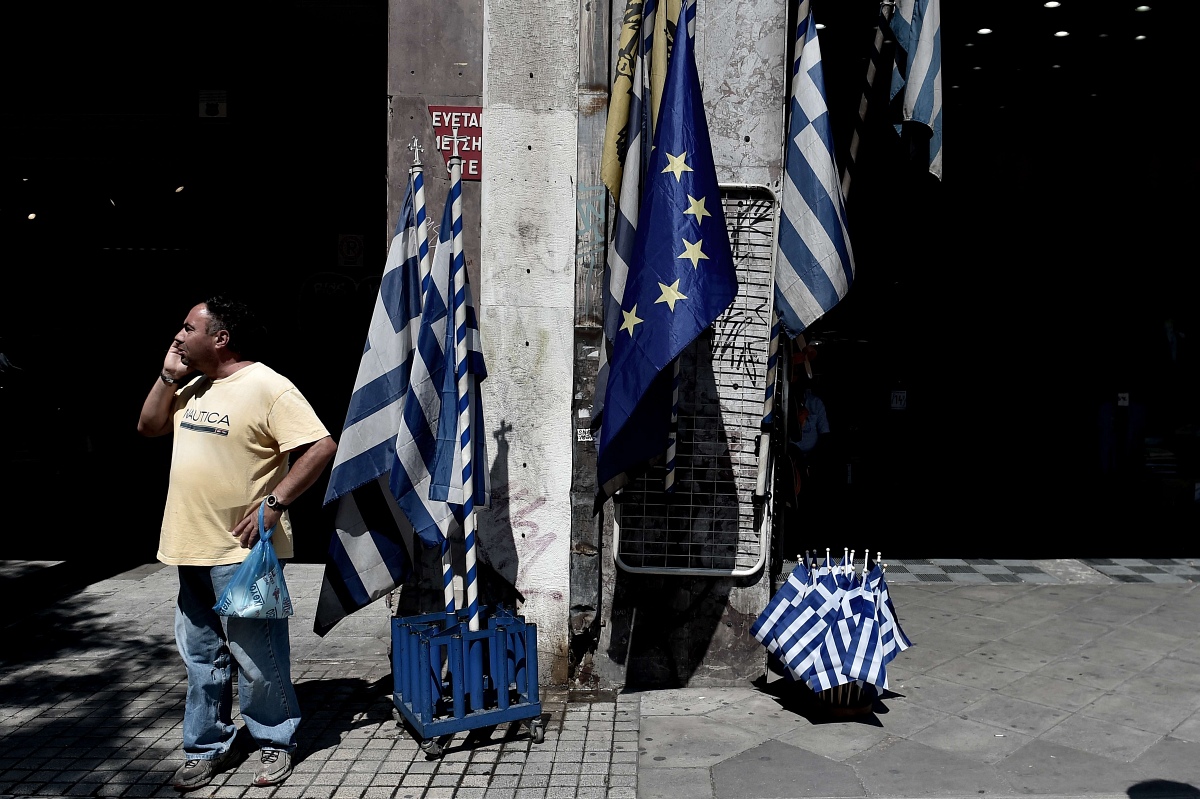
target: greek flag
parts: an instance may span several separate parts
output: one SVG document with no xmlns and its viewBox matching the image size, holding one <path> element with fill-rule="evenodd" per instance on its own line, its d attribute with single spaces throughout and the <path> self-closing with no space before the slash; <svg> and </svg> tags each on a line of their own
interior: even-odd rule
<svg viewBox="0 0 1200 799">
<path fill-rule="evenodd" d="M 383 490 L 392 466 L 403 405 L 409 392 L 414 349 L 421 318 L 423 263 L 428 269 L 428 257 L 422 171 L 414 167 L 388 255 L 324 502 L 337 502 L 335 530 L 331 538 L 313 631 L 322 636 L 345 616 L 387 594 L 406 579 L 412 571 L 412 529 L 388 490 Z"/>
<path fill-rule="evenodd" d="M 859 625 L 852 635 L 848 647 L 848 656 L 844 663 L 844 672 L 849 678 L 871 684 L 882 690 L 888 687 L 886 671 L 880 636 L 880 605 L 879 600 L 880 588 L 884 573 L 877 562 L 864 579 L 858 602 Z"/>
<path fill-rule="evenodd" d="M 314 632 L 322 637 L 341 619 L 385 595 L 403 583 L 412 572 L 413 552 L 412 529 L 391 494 L 384 476 L 344 495 L 337 500 L 333 534 L 328 552 L 315 615 Z"/>
<path fill-rule="evenodd" d="M 837 608 L 829 620 L 823 644 L 815 654 L 808 669 L 802 676 L 808 686 L 816 693 L 836 686 L 850 683 L 850 678 L 844 674 L 844 663 L 847 657 L 852 636 L 859 623 L 856 598 L 861 594 L 862 586 L 845 558 L 843 564 L 834 571 L 834 579 L 839 591 Z"/>
<path fill-rule="evenodd" d="M 881 573 L 879 580 L 876 601 L 879 613 L 880 645 L 882 649 L 882 655 L 885 664 L 891 662 L 898 653 L 911 647 L 912 643 L 904 633 L 900 626 L 898 616 L 891 600 L 886 578 Z"/>
<path fill-rule="evenodd" d="M 424 545 L 445 549 L 451 532 L 461 530 L 463 493 L 462 459 L 457 428 L 458 412 L 454 320 L 450 290 L 454 231 L 453 207 L 455 196 L 452 188 L 444 209 L 431 271 L 412 370 L 412 387 L 405 401 L 389 487 Z M 483 369 L 477 322 L 472 308 L 469 316 L 467 342 L 472 363 Z M 484 467 L 477 482 L 476 503 L 487 505 L 487 471 Z M 483 435 L 476 438 L 478 464 L 487 464 Z M 482 425 L 478 394 L 473 397 Z"/>
<path fill-rule="evenodd" d="M 471 502 L 476 507 L 488 507 L 490 487 L 480 384 L 487 376 L 482 350 L 479 328 L 464 259 L 460 252 L 456 261 L 453 243 L 454 236 L 461 238 L 462 221 L 453 216 L 453 205 L 462 192 L 460 182 L 452 185 L 442 220 L 433 267 L 440 282 L 444 270 L 447 286 L 455 286 L 456 279 L 462 284 L 452 293 L 445 320 L 445 366 L 442 374 L 441 405 L 431 497 L 461 508 L 466 505 L 463 445 L 470 439 L 468 450 L 473 495 Z M 465 339 L 465 361 L 459 364 L 456 344 Z M 467 416 L 467 433 L 459 436 L 459 413 Z"/>
<path fill-rule="evenodd" d="M 801 0 L 798 16 L 788 139 L 785 157 L 785 174 L 776 258 L 775 307 L 790 338 L 798 335 L 846 296 L 854 277 L 854 264 L 846 222 L 845 202 L 841 190 L 826 99 L 820 47 L 809 0 Z"/>
<path fill-rule="evenodd" d="M 450 462 L 452 468 L 449 481 L 441 468 L 434 469 L 438 476 L 433 487 L 433 496 L 451 503 L 463 528 L 466 572 L 465 579 L 469 630 L 478 630 L 480 622 L 476 560 L 476 536 L 474 506 L 488 504 L 487 479 L 488 468 L 483 430 L 483 411 L 479 385 L 487 376 L 479 341 L 479 331 L 462 250 L 461 183 L 461 162 L 456 152 L 451 161 L 452 179 L 437 252 L 449 249 L 452 292 L 452 311 L 446 319 L 446 365 L 442 393 L 442 410 L 439 428 L 438 463 Z M 446 240 L 448 226 L 450 239 Z"/>
<path fill-rule="evenodd" d="M 739 288 L 722 206 L 690 35 L 677 36 L 669 61 L 661 113 L 657 121 L 637 230 L 606 387 L 604 414 L 598 443 L 596 511 L 621 484 L 625 476 L 662 454 L 667 445 L 671 411 L 672 371 L 666 367 L 730 306 Z M 683 4 L 678 24 L 687 29 L 695 13 L 695 5 Z"/>
<path fill-rule="evenodd" d="M 771 599 L 752 625 L 751 633 L 754 638 L 764 645 L 769 653 L 775 654 L 779 647 L 777 636 L 782 630 L 778 626 L 786 610 L 797 607 L 804 599 L 810 587 L 812 578 L 804 563 L 800 562 L 792 571 L 785 582 Z"/>
<path fill-rule="evenodd" d="M 840 604 L 839 590 L 832 571 L 828 571 L 819 576 L 801 603 L 794 607 L 786 608 L 776 626 L 779 631 L 776 636 L 779 647 L 778 654 L 795 679 L 804 681 L 820 655 L 830 624 L 835 620 Z"/>
<path fill-rule="evenodd" d="M 898 0 L 890 24 L 896 43 L 896 56 L 891 85 L 891 95 L 893 102 L 900 96 L 901 122 L 895 126 L 899 133 L 904 122 L 916 122 L 929 129 L 929 171 L 940 180 L 942 176 L 942 97 L 940 37 L 940 13 L 939 0 Z"/>
</svg>

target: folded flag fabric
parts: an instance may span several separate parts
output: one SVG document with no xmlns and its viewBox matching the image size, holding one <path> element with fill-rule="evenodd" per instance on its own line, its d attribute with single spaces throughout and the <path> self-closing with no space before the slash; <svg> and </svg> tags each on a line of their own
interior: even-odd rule
<svg viewBox="0 0 1200 799">
<path fill-rule="evenodd" d="M 321 637 L 345 616 L 377 600 L 403 583 L 412 574 L 411 526 L 399 511 L 385 486 L 393 463 L 401 415 L 408 392 L 422 309 L 422 279 L 428 263 L 422 172 L 414 167 L 389 250 L 324 501 L 337 504 L 313 629 Z"/>
<path fill-rule="evenodd" d="M 785 665 L 790 679 L 803 682 L 817 694 L 848 683 L 870 684 L 881 690 L 887 688 L 887 665 L 899 652 L 913 645 L 900 628 L 880 564 L 875 563 L 864 577 L 859 576 L 846 558 L 835 566 L 828 557 L 820 567 L 798 564 L 752 625 L 751 634 Z"/>
<path fill-rule="evenodd" d="M 891 599 L 885 576 L 881 574 L 879 580 L 878 594 L 876 602 L 880 612 L 880 638 L 885 663 L 891 662 L 896 656 L 900 652 L 909 648 L 913 645 L 901 628 L 896 611 Z"/>
<path fill-rule="evenodd" d="M 804 681 L 824 645 L 825 636 L 840 604 L 837 585 L 832 573 L 827 573 L 817 579 L 805 598 L 798 606 L 785 609 L 776 640 L 779 646 L 778 654 L 795 679 Z"/>
<path fill-rule="evenodd" d="M 833 578 L 838 590 L 838 601 L 836 609 L 828 618 L 828 624 L 823 643 L 802 677 L 812 691 L 819 692 L 851 681 L 844 673 L 843 663 L 848 652 L 851 637 L 858 624 L 854 609 L 854 599 L 861 591 L 861 586 L 848 563 L 848 559 L 844 558 L 842 563 L 834 569 Z"/>
<path fill-rule="evenodd" d="M 795 38 L 795 57 L 785 157 L 775 276 L 775 309 L 789 337 L 796 337 L 847 295 L 854 278 L 854 264 L 844 200 L 835 158 L 835 148 L 826 97 L 821 51 L 810 0 L 801 0 Z"/>
<path fill-rule="evenodd" d="M 461 473 L 455 474 L 453 452 L 457 443 L 456 408 L 452 405 L 443 412 L 444 392 L 448 377 L 453 382 L 454 365 L 453 360 L 454 341 L 448 334 L 452 317 L 450 312 L 451 244 L 453 232 L 452 201 L 448 196 L 438 234 L 438 242 L 433 258 L 412 366 L 411 387 L 405 398 L 389 485 L 392 493 L 423 544 L 428 547 L 444 547 L 452 532 L 462 527 L 452 505 L 446 500 L 447 492 L 435 499 L 435 485 L 448 486 L 458 479 L 461 492 Z"/>
<path fill-rule="evenodd" d="M 412 528 L 397 505 L 383 476 L 337 499 L 334 532 L 328 553 L 314 621 L 314 632 L 322 637 L 340 620 L 395 590 L 411 575 L 415 554 Z"/>
<path fill-rule="evenodd" d="M 939 0 L 898 0 L 890 22 L 897 49 L 890 91 L 893 103 L 898 103 L 901 122 L 895 125 L 898 133 L 904 122 L 918 123 L 927 129 L 929 136 L 928 171 L 940 180 L 942 176 L 942 96 Z"/>
<path fill-rule="evenodd" d="M 849 655 L 844 662 L 844 673 L 852 679 L 872 684 L 881 689 L 887 689 L 887 676 L 880 639 L 879 593 L 879 586 L 884 574 L 877 562 L 865 578 L 857 600 L 860 623 L 853 633 L 847 649 Z"/>
<path fill-rule="evenodd" d="M 797 607 L 803 600 L 809 589 L 812 578 L 805 564 L 799 562 L 753 624 L 750 631 L 753 637 L 765 646 L 768 652 L 774 654 L 778 648 L 776 637 L 778 624 L 788 607 Z"/>
</svg>

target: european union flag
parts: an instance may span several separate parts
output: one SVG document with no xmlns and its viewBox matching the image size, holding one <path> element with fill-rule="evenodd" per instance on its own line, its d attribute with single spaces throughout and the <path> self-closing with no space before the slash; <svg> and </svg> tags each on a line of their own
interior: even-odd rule
<svg viewBox="0 0 1200 799">
<path fill-rule="evenodd" d="M 691 37 L 686 34 L 689 16 L 694 17 L 695 4 L 684 2 L 681 7 L 657 128 L 654 135 L 629 275 L 620 309 L 621 316 L 605 394 L 605 407 L 598 449 L 598 490 L 596 508 L 624 483 L 624 477 L 666 450 L 670 422 L 672 375 L 666 367 L 728 308 L 739 290 L 722 208 Z"/>
</svg>

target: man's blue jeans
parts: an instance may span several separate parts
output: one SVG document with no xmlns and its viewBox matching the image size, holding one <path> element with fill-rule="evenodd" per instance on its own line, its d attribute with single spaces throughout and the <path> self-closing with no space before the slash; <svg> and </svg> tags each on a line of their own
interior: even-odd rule
<svg viewBox="0 0 1200 799">
<path fill-rule="evenodd" d="M 175 621 L 176 643 L 187 668 L 188 682 L 183 730 L 183 748 L 187 759 L 210 759 L 223 753 L 232 745 L 237 730 L 232 721 L 232 667 L 238 667 L 238 697 L 241 714 L 248 732 L 261 748 L 294 752 L 296 730 L 300 721 L 300 709 L 290 675 L 290 645 L 287 619 L 261 620 L 219 616 L 211 609 L 240 564 L 218 566 L 178 566 L 180 584 Z"/>
</svg>

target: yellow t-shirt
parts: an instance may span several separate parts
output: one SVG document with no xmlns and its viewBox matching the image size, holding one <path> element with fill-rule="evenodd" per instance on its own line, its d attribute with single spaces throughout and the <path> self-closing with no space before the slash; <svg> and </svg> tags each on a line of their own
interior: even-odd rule
<svg viewBox="0 0 1200 799">
<path fill-rule="evenodd" d="M 195 378 L 176 392 L 173 413 L 173 443 L 170 478 L 157 558 L 166 565 L 223 565 L 241 562 L 250 553 L 230 534 L 235 524 L 257 508 L 288 471 L 288 451 L 330 435 L 308 402 L 289 380 L 261 363 L 253 363 L 222 379 Z M 272 536 L 276 554 L 281 559 L 294 556 L 291 523 L 286 511 Z"/>
</svg>

